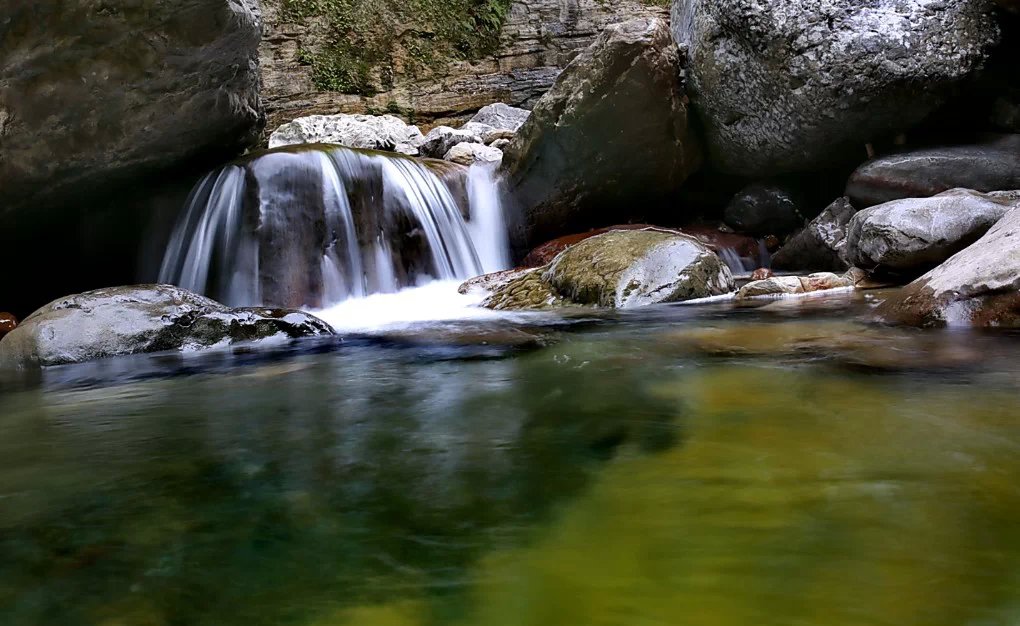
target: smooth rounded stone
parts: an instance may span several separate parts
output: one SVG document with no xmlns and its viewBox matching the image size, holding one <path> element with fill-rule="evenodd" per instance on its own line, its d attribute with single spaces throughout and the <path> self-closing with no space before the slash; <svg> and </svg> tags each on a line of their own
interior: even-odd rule
<svg viewBox="0 0 1020 626">
<path fill-rule="evenodd" d="M 779 270 L 796 271 L 804 270 L 841 272 L 847 270 L 849 266 L 843 257 L 843 251 L 846 241 L 846 230 L 850 221 L 857 212 L 846 197 L 836 200 L 802 230 L 789 238 L 783 246 L 772 258 L 772 267 Z"/>
<path fill-rule="evenodd" d="M 714 252 L 693 238 L 678 234 L 647 230 L 615 231 L 587 239 L 569 248 L 555 258 L 542 276 L 561 296 L 577 304 L 616 308 L 630 308 L 660 303 L 677 302 L 724 294 L 733 290 L 733 279 L 729 269 Z"/>
<path fill-rule="evenodd" d="M 269 148 L 300 144 L 334 144 L 355 148 L 396 152 L 417 157 L 420 147 L 425 139 L 417 126 L 409 125 L 393 115 L 380 116 L 339 114 L 335 115 L 317 115 L 299 118 L 281 126 L 269 137 Z"/>
<path fill-rule="evenodd" d="M 915 326 L 941 326 L 1020 327 L 1020 207 L 1012 209 L 979 240 L 884 301 L 876 310 L 876 314 L 881 320 Z"/>
<path fill-rule="evenodd" d="M 20 368 L 78 363 L 115 356 L 177 350 L 189 351 L 249 341 L 274 338 L 287 339 L 335 334 L 329 325 L 315 317 L 299 311 L 258 308 L 232 309 L 203 296 L 169 285 L 140 285 L 101 289 L 59 299 L 34 312 L 0 342 L 0 368 Z"/>
<path fill-rule="evenodd" d="M 519 217 L 510 224 L 513 248 L 522 255 L 540 242 L 609 223 L 625 222 L 655 207 L 676 206 L 669 200 L 701 163 L 699 143 L 690 128 L 679 55 L 664 19 L 636 19 L 607 27 L 590 47 L 582 52 L 569 64 L 550 91 L 541 99 L 506 150 L 502 170 L 508 194 L 520 210 Z"/>
<path fill-rule="evenodd" d="M 446 126 L 440 126 L 431 130 L 425 137 L 420 149 L 422 155 L 427 157 L 442 158 L 455 146 L 462 143 L 468 143 L 483 144 L 482 138 L 479 134 L 468 129 L 456 129 Z"/>
<path fill-rule="evenodd" d="M 449 150 L 444 156 L 444 160 L 468 166 L 478 163 L 499 163 L 503 157 L 502 151 L 482 144 L 474 143 L 460 143 Z"/>
<path fill-rule="evenodd" d="M 265 118 L 259 95 L 259 46 L 263 18 L 256 0 L 181 0 L 174 2 L 32 0 L 4 3 L 0 30 L 3 52 L 0 57 L 0 208 L 36 220 L 40 211 L 61 211 L 72 224 L 80 212 L 84 195 L 110 192 L 116 195 L 121 184 L 204 161 L 229 160 L 258 141 Z"/>
<path fill-rule="evenodd" d="M 0 340 L 7 334 L 15 329 L 18 324 L 17 319 L 13 314 L 5 312 L 0 312 Z"/>
<path fill-rule="evenodd" d="M 687 50 L 689 86 L 694 106 L 703 124 L 711 166 L 725 172 L 759 179 L 785 173 L 814 171 L 862 152 L 866 142 L 912 127 L 941 106 L 956 87 L 976 73 L 1001 35 L 988 0 L 768 0 L 673 0 L 671 24 L 676 41 Z"/>
<path fill-rule="evenodd" d="M 838 365 L 859 369 L 882 371 L 931 370 L 969 366 L 981 362 L 985 356 L 966 341 L 935 335 L 842 321 L 828 322 L 805 321 L 787 322 L 780 324 L 758 323 L 727 324 L 715 327 L 691 327 L 669 333 L 662 338 L 661 345 L 715 357 L 827 359 Z"/>
<path fill-rule="evenodd" d="M 752 184 L 735 195 L 726 208 L 724 214 L 724 223 L 738 232 L 746 233 L 759 237 L 770 235 L 783 236 L 801 227 L 805 221 L 801 208 L 802 201 L 797 193 L 782 186 L 770 184 Z"/>
<path fill-rule="evenodd" d="M 937 265 L 971 244 L 983 235 L 1012 207 L 1020 203 L 1015 194 L 981 194 L 970 190 L 956 189 L 928 198 L 915 198 L 893 201 L 858 212 L 849 223 L 844 251 L 846 259 L 850 264 L 870 271 L 915 276 Z"/>
<path fill-rule="evenodd" d="M 879 158 L 864 164 L 855 171 L 848 182 L 847 194 L 855 206 L 862 209 L 899 199 L 929 197 L 954 188 L 965 188 L 983 192 L 1020 189 L 1020 135 L 1003 135 L 980 144 L 933 148 L 908 152 Z"/>
<path fill-rule="evenodd" d="M 513 107 L 503 103 L 496 103 L 482 108 L 471 118 L 470 123 L 484 124 L 497 129 L 516 133 L 532 114 L 529 110 Z"/>
<path fill-rule="evenodd" d="M 760 297 L 773 297 L 787 295 L 798 295 L 830 290 L 856 287 L 863 277 L 863 272 L 856 270 L 851 270 L 846 273 L 839 275 L 829 272 L 817 273 L 802 277 L 794 276 L 770 276 L 760 279 L 753 280 L 742 287 L 738 290 L 736 296 L 737 300 Z"/>
</svg>

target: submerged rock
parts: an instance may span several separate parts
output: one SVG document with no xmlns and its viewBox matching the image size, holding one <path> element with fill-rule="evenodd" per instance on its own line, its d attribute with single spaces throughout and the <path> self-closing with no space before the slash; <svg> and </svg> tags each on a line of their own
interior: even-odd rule
<svg viewBox="0 0 1020 626">
<path fill-rule="evenodd" d="M 115 356 L 175 350 L 194 350 L 254 340 L 274 338 L 287 339 L 335 334 L 329 325 L 315 317 L 299 311 L 261 308 L 229 308 L 213 300 L 170 285 L 141 285 L 96 290 L 59 299 L 34 312 L 0 342 L 0 368 L 20 368 L 78 363 Z"/>
<path fill-rule="evenodd" d="M 846 228 L 856 211 L 847 198 L 840 198 L 834 202 L 797 234 L 793 235 L 774 256 L 772 260 L 773 268 L 782 270 L 845 271 L 849 266 L 843 258 L 843 251 L 846 241 Z"/>
<path fill-rule="evenodd" d="M 12 313 L 0 312 L 0 340 L 7 334 L 15 329 L 18 326 L 17 319 Z"/>
<path fill-rule="evenodd" d="M 887 321 L 916 326 L 977 326 L 1020 327 L 1020 206 L 1012 209 L 979 240 L 915 281 L 882 303 L 876 310 L 876 316 Z"/>
<path fill-rule="evenodd" d="M 847 194 L 859 209 L 900 199 L 929 197 L 954 188 L 965 188 L 983 192 L 1020 189 L 1020 135 L 1006 135 L 978 144 L 918 150 L 879 158 L 864 164 L 855 171 L 848 182 Z"/>
<path fill-rule="evenodd" d="M 664 202 L 700 164 L 700 149 L 688 123 L 687 100 L 682 83 L 679 57 L 665 21 L 658 19 L 637 19 L 607 27 L 593 45 L 576 57 L 541 100 L 506 151 L 502 169 L 509 192 L 522 211 L 522 218 L 511 233 L 515 246 L 521 253 L 539 242 L 607 223 L 626 221 L 647 208 Z"/>
<path fill-rule="evenodd" d="M 739 232 L 747 233 L 759 237 L 770 235 L 784 236 L 800 227 L 805 223 L 801 207 L 802 201 L 798 194 L 783 186 L 772 184 L 752 184 L 735 195 L 725 210 L 724 219 L 726 225 Z"/>
<path fill-rule="evenodd" d="M 192 160 L 229 160 L 257 141 L 265 118 L 259 95 L 259 46 L 262 22 L 256 0 L 184 0 L 169 2 L 35 0 L 5 3 L 0 28 L 0 140 L 4 157 L 0 159 L 0 207 L 37 219 L 41 205 L 68 206 L 70 216 L 81 208 L 82 195 L 115 188 L 124 182 L 188 165 Z"/>
<path fill-rule="evenodd" d="M 894 201 L 863 210 L 855 215 L 848 224 L 845 251 L 846 260 L 853 265 L 873 271 L 915 276 L 937 265 L 974 242 L 988 231 L 1011 207 L 1020 203 L 1020 193 L 981 194 L 970 190 L 956 189 L 928 198 L 914 198 Z"/>
<path fill-rule="evenodd" d="M 499 163 L 503 157 L 503 153 L 499 149 L 476 143 L 461 143 L 450 149 L 444 156 L 444 160 L 467 166 L 477 163 Z"/>
<path fill-rule="evenodd" d="M 479 278 L 464 284 L 463 289 L 481 288 L 491 293 L 483 306 L 496 309 L 530 309 L 573 305 L 612 308 L 629 308 L 667 302 L 676 302 L 724 294 L 734 289 L 731 272 L 714 252 L 693 238 L 674 233 L 648 230 L 610 231 L 610 232 L 585 239 L 561 252 L 549 265 L 540 268 L 522 269 Z"/>
<path fill-rule="evenodd" d="M 270 136 L 269 143 L 270 148 L 299 144 L 334 144 L 354 148 L 396 152 L 414 156 L 419 155 L 419 149 L 425 139 L 418 127 L 407 124 L 398 118 L 391 115 L 378 116 L 337 114 L 339 115 L 318 115 L 299 118 L 281 126 Z"/>
<path fill-rule="evenodd" d="M 673 0 L 672 27 L 677 42 L 688 50 L 692 101 L 705 127 L 710 163 L 723 171 L 757 178 L 786 173 L 814 170 L 863 150 L 864 144 L 884 134 L 901 131 L 919 122 L 941 105 L 953 89 L 977 70 L 1001 35 L 987 0 L 874 0 L 870 2 L 848 0 Z"/>
</svg>

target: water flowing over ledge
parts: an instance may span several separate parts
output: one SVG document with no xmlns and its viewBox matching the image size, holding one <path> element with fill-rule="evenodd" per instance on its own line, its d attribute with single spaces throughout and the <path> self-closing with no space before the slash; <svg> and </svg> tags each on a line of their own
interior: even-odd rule
<svg viewBox="0 0 1020 626">
<path fill-rule="evenodd" d="M 508 236 L 492 170 L 478 165 L 472 168 L 332 146 L 322 145 L 270 151 L 210 173 L 195 187 L 173 232 L 162 261 L 159 279 L 217 299 L 232 306 L 267 305 L 323 309 L 352 298 L 389 293 L 438 280 L 456 280 L 506 268 L 509 264 Z"/>
</svg>

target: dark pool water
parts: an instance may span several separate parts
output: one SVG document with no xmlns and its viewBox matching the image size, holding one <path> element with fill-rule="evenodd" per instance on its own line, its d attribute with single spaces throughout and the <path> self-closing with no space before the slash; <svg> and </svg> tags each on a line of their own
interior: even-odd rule
<svg viewBox="0 0 1020 626">
<path fill-rule="evenodd" d="M 0 396 L 0 625 L 17 626 L 736 625 L 1016 625 L 1020 617 L 1020 337 L 1002 333 L 900 331 L 853 323 L 869 306 L 859 296 L 757 307 L 671 307 L 551 326 L 455 325 L 387 339 L 360 339 L 273 355 L 223 355 L 190 361 L 163 356 L 56 370 L 30 381 L 6 381 Z"/>
</svg>

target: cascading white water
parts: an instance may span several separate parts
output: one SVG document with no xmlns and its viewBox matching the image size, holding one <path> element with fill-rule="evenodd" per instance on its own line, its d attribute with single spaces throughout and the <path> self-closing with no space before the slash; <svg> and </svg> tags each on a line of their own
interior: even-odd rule
<svg viewBox="0 0 1020 626">
<path fill-rule="evenodd" d="M 509 241 L 492 170 L 479 165 L 464 173 L 445 163 L 433 163 L 333 146 L 271 151 L 241 164 L 227 166 L 207 176 L 192 192 L 185 211 L 175 227 L 162 262 L 159 280 L 208 295 L 233 306 L 270 305 L 322 308 L 347 300 L 440 280 L 464 279 L 509 267 Z M 441 168 L 442 178 L 429 168 Z"/>
</svg>

